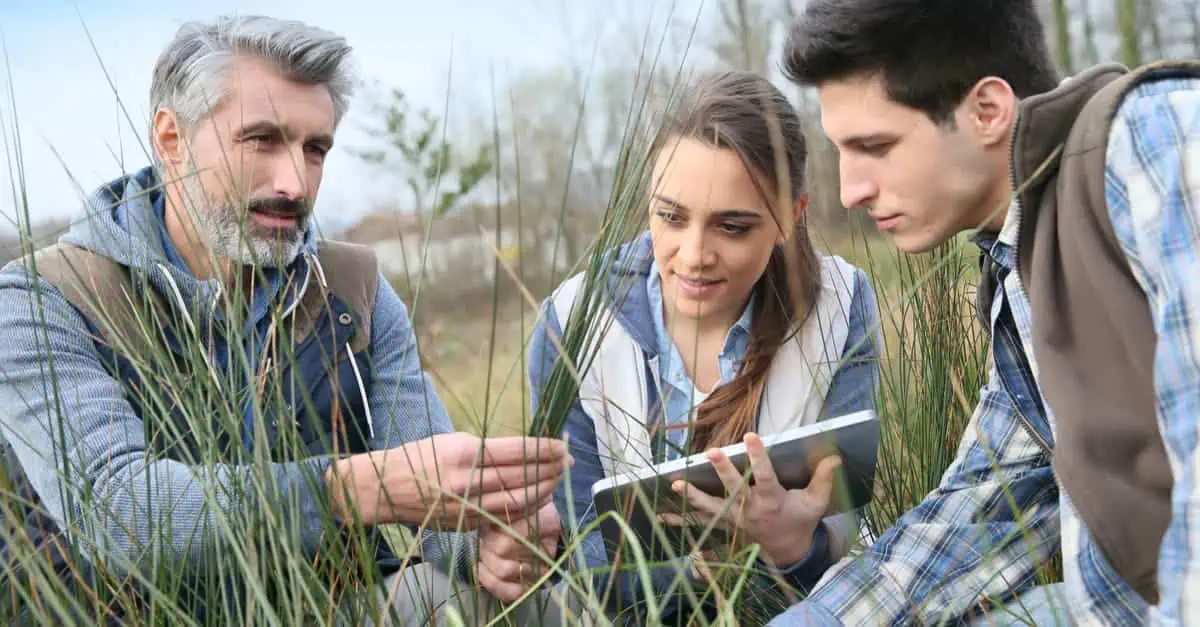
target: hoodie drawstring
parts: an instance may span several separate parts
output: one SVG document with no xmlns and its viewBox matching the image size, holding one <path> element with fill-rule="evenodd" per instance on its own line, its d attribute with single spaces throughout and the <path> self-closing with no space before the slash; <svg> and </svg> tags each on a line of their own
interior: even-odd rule
<svg viewBox="0 0 1200 627">
<path fill-rule="evenodd" d="M 183 319 L 194 341 L 200 341 L 200 336 L 190 316 L 184 299 L 176 281 L 169 270 L 160 262 L 157 267 L 164 276 L 174 298 L 182 314 Z M 211 360 L 207 350 L 200 351 L 207 368 L 217 388 L 218 393 L 222 393 L 223 390 L 218 372 Z"/>
<path fill-rule="evenodd" d="M 309 286 L 314 270 L 323 293 L 328 291 L 328 285 L 324 271 L 317 257 L 306 252 L 302 254 L 310 272 L 305 273 L 304 280 L 292 301 L 280 316 L 272 317 L 265 336 L 269 342 L 277 327 L 278 322 L 293 315 Z M 365 413 L 370 438 L 375 439 L 375 427 L 365 383 L 350 343 L 346 342 L 345 346 Z M 178 285 L 168 268 L 161 263 L 156 265 L 164 276 L 174 299 L 183 313 L 184 322 L 194 340 L 199 340 L 199 332 L 187 311 L 186 304 Z M 216 368 L 207 350 L 202 350 L 201 355 L 219 393 L 224 391 Z M 259 374 L 263 374 L 270 365 L 270 351 L 265 349 L 258 360 Z M 217 304 L 215 298 L 212 306 L 214 314 Z M 218 285 L 218 297 L 221 292 Z"/>
</svg>

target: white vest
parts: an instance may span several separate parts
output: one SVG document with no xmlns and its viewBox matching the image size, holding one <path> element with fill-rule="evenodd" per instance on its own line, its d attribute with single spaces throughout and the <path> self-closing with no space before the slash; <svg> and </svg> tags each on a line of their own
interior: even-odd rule
<svg viewBox="0 0 1200 627">
<path fill-rule="evenodd" d="M 821 286 L 816 306 L 798 331 L 777 352 L 770 367 L 759 414 L 758 434 L 768 435 L 817 421 L 831 382 L 839 366 L 848 336 L 848 323 L 855 284 L 855 268 L 838 256 L 821 257 Z M 611 309 L 600 305 L 590 343 L 580 360 L 588 365 L 581 373 L 579 397 L 583 409 L 594 423 L 599 457 L 606 476 L 635 471 L 653 463 L 648 424 L 650 412 L 645 352 L 617 321 Z M 833 559 L 839 559 L 849 551 L 850 536 L 861 525 L 855 511 L 825 518 Z M 581 272 L 563 283 L 551 296 L 560 327 L 564 330 L 585 278 Z"/>
</svg>

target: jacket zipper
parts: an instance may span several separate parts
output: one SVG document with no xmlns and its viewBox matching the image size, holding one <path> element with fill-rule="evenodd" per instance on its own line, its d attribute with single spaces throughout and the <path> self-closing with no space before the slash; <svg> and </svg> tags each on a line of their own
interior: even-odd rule
<svg viewBox="0 0 1200 627">
<path fill-rule="evenodd" d="M 1030 434 L 1047 455 L 1051 454 L 1052 450 L 1049 444 L 1033 426 L 1032 422 L 1022 411 L 1012 390 L 1007 382 L 1002 377 L 1001 382 L 1005 390 L 1014 401 L 1013 406 L 1016 413 L 1023 425 Z M 1015 338 L 1012 337 L 1012 331 L 1002 327 L 1002 331 L 1010 342 L 1016 341 L 1017 345 L 1021 345 L 1019 337 Z M 1036 392 L 1040 395 L 1040 391 L 1034 386 Z"/>
<path fill-rule="evenodd" d="M 272 365 L 272 348 L 277 349 L 276 332 L 277 324 L 291 317 L 297 308 L 307 288 L 312 269 L 310 265 L 306 270 L 305 279 L 301 286 L 299 291 L 295 293 L 291 301 L 281 314 L 274 316 L 266 332 L 261 348 L 261 353 L 253 355 L 251 363 L 255 363 L 255 371 L 250 374 L 250 380 L 261 399 L 265 391 L 268 376 L 268 372 Z M 277 412 L 269 412 L 273 414 L 271 420 L 271 427 L 278 435 L 279 423 L 279 417 Z M 253 415 L 254 399 L 247 399 L 247 406 L 244 410 Z M 291 282 L 283 284 L 282 289 L 285 295 L 291 286 Z M 252 346 L 258 346 L 257 336 L 252 342 Z M 309 256 L 305 254 L 304 259 L 308 263 Z M 257 419 L 262 416 L 253 416 Z"/>
<path fill-rule="evenodd" d="M 1015 274 L 1017 293 L 1027 302 L 1030 301 L 1022 283 L 1019 268 L 1023 210 L 1016 184 L 1017 176 L 1014 152 L 1017 133 L 1024 116 L 1018 114 L 1013 126 L 1010 136 L 1009 160 L 1010 188 L 1012 192 L 1012 200 L 1010 208 L 1014 213 L 1013 217 L 1016 234 L 1013 249 L 1013 274 Z M 1023 412 L 1018 405 L 1017 400 L 1008 384 L 1001 378 L 1002 384 L 1013 401 L 1014 410 L 1026 429 L 1035 439 L 1047 455 L 1052 455 L 1052 450 L 1049 444 L 1033 426 L 1032 422 Z M 1015 339 L 1017 345 L 1025 352 L 1023 342 L 1018 335 Z M 1033 390 L 1041 396 L 1040 387 L 1034 383 Z M 1011 331 L 1006 330 L 1010 342 L 1014 341 Z M 1033 355 L 1026 355 L 1027 361 L 1033 360 Z M 1004 289 L 1003 280 L 999 288 Z M 1050 428 L 1049 421 L 1047 416 L 1047 427 Z M 1012 308 L 1008 307 L 1012 316 Z"/>
</svg>

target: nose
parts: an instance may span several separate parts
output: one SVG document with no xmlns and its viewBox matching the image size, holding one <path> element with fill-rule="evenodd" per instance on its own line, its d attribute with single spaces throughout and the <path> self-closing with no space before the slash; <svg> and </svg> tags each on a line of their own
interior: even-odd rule
<svg viewBox="0 0 1200 627">
<path fill-rule="evenodd" d="M 295 154 L 301 151 L 281 151 L 279 158 L 275 159 L 273 165 L 272 191 L 276 196 L 285 197 L 291 200 L 299 200 L 304 198 L 308 195 L 306 166 L 302 154 Z"/>
<path fill-rule="evenodd" d="M 704 226 L 700 224 L 692 224 L 682 235 L 677 255 L 683 267 L 694 271 L 715 264 L 716 254 L 715 248 L 706 240 Z"/>
<path fill-rule="evenodd" d="M 854 164 L 843 158 L 840 164 L 840 196 L 843 206 L 847 209 L 856 209 L 867 205 L 878 195 L 878 186 L 868 177 L 863 174 Z"/>
</svg>

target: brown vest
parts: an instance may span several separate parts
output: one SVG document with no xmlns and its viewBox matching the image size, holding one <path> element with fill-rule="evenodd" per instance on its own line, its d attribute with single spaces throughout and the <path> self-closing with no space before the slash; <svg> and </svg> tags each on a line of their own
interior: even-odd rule
<svg viewBox="0 0 1200 627">
<path fill-rule="evenodd" d="M 161 316 L 167 310 L 159 294 L 148 294 L 153 290 L 135 290 L 128 269 L 110 259 L 74 245 L 59 243 L 35 251 L 32 263 L 22 262 L 55 287 L 86 318 L 99 328 L 102 337 L 96 339 L 116 350 L 127 353 L 147 347 L 146 321 L 137 319 L 151 311 Z M 359 331 L 354 334 L 350 347 L 355 353 L 364 350 L 370 342 L 371 317 L 374 308 L 378 266 L 374 253 L 367 247 L 345 242 L 323 241 L 318 246 L 317 257 L 324 272 L 315 273 L 297 308 L 289 335 L 301 339 L 311 330 L 319 316 L 326 314 L 327 300 L 331 293 L 341 298 L 360 319 Z M 155 299 L 154 303 L 140 302 L 147 298 Z M 148 310 L 147 304 L 159 306 Z"/>
<path fill-rule="evenodd" d="M 1054 467 L 1066 493 L 1110 564 L 1149 604 L 1157 603 L 1156 571 L 1161 541 L 1170 518 L 1170 497 L 1173 480 L 1157 421 L 1153 380 L 1156 337 L 1146 297 L 1131 272 L 1110 224 L 1104 190 L 1106 149 L 1111 122 L 1124 95 L 1142 81 L 1171 77 L 1200 77 L 1200 60 L 1149 64 L 1129 73 L 1123 66 L 1108 64 L 1090 68 L 1049 92 L 1022 101 L 1012 148 L 1013 181 L 1021 207 L 1016 266 L 1032 307 L 1034 356 L 1039 370 L 1040 388 L 1056 419 Z"/>
</svg>

